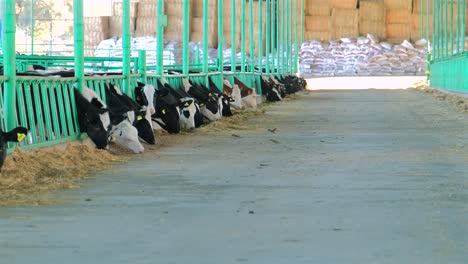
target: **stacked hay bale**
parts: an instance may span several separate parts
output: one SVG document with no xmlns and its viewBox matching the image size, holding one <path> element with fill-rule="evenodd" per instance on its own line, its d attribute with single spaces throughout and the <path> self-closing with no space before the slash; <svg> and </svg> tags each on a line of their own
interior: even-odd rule
<svg viewBox="0 0 468 264">
<path fill-rule="evenodd" d="M 335 39 L 343 37 L 350 37 L 355 38 L 359 36 L 359 29 L 358 25 L 359 17 L 359 11 L 357 8 L 357 0 L 331 0 L 332 11 L 331 14 L 331 35 L 332 39 Z"/>
<path fill-rule="evenodd" d="M 101 41 L 109 37 L 109 16 L 104 16 L 102 17 L 84 17 L 85 39 L 85 56 L 93 56 L 95 50 Z"/>
<path fill-rule="evenodd" d="M 412 0 L 385 0 L 386 24 L 386 36 L 388 41 L 392 43 L 400 43 L 405 40 L 409 40 L 411 33 L 411 18 L 412 4 Z"/>
<path fill-rule="evenodd" d="M 165 5 L 165 12 L 167 16 L 167 24 L 164 35 L 165 40 L 174 40 L 183 41 L 183 29 L 184 31 L 183 22 L 183 18 L 184 8 L 182 0 L 165 0 L 164 7 Z M 193 10 L 190 2 L 190 6 L 189 10 Z"/>
<path fill-rule="evenodd" d="M 381 39 L 385 39 L 386 35 L 385 30 L 386 26 L 385 25 L 385 7 L 384 0 L 360 0 L 359 21 L 359 34 L 362 35 L 371 34 Z"/>
<path fill-rule="evenodd" d="M 328 40 L 331 38 L 331 3 L 327 0 L 305 0 L 305 17 L 304 21 L 305 25 L 304 36 L 305 39 L 309 39 Z"/>
<path fill-rule="evenodd" d="M 138 4 L 137 13 L 136 23 L 135 36 L 139 37 L 148 36 L 156 36 L 157 28 L 157 0 L 141 0 Z"/>
<path fill-rule="evenodd" d="M 196 42 L 203 42 L 203 0 L 192 0 L 193 4 L 192 5 L 193 8 L 191 16 L 191 25 L 190 40 Z M 211 48 L 216 48 L 218 44 L 218 16 L 217 11 L 218 9 L 217 0 L 209 0 L 208 3 L 208 46 Z"/>
<path fill-rule="evenodd" d="M 121 1 L 119 2 L 113 2 L 112 11 L 112 16 L 109 18 L 110 36 L 114 36 L 121 37 L 122 33 L 122 3 Z M 131 2 L 130 5 L 130 31 L 133 35 L 135 32 L 135 28 L 137 13 L 138 3 L 136 2 Z"/>
<path fill-rule="evenodd" d="M 266 5 L 264 2 L 262 5 L 262 11 L 263 21 L 261 25 L 259 19 L 258 15 L 259 11 L 259 2 L 253 2 L 252 10 L 253 12 L 253 40 L 250 39 L 250 8 L 248 4 L 246 4 L 246 9 L 245 32 L 245 49 L 246 53 L 250 55 L 250 44 L 252 40 L 255 44 L 255 48 L 254 53 L 257 57 L 259 53 L 260 44 L 262 47 L 263 55 L 265 55 L 266 42 L 265 37 L 261 38 L 261 44 L 258 43 L 259 37 L 259 33 L 260 25 L 262 28 L 263 36 L 265 35 L 266 31 L 266 23 L 265 19 L 266 9 Z"/>
<path fill-rule="evenodd" d="M 223 16 L 223 24 L 224 44 L 224 48 L 232 47 L 232 28 L 231 25 L 235 22 L 236 28 L 235 36 L 236 48 L 239 52 L 240 48 L 240 38 L 241 16 L 241 0 L 236 0 L 236 18 L 233 19 L 232 16 L 231 1 L 224 1 Z"/>
</svg>

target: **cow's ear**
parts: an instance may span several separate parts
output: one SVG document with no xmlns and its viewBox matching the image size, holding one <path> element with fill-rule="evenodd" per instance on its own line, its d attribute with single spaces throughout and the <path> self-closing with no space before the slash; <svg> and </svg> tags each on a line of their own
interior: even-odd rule
<svg viewBox="0 0 468 264">
<path fill-rule="evenodd" d="M 28 131 L 26 128 L 22 127 L 18 127 L 7 133 L 4 133 L 5 140 L 8 141 L 15 142 L 19 142 L 23 141 L 26 137 Z"/>
<path fill-rule="evenodd" d="M 205 106 L 205 103 L 204 102 L 200 102 L 199 105 L 199 106 L 203 107 L 201 106 Z"/>
</svg>

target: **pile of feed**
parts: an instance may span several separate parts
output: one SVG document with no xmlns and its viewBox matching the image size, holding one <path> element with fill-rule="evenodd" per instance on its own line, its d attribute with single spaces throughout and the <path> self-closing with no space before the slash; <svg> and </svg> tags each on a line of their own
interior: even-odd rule
<svg viewBox="0 0 468 264">
<path fill-rule="evenodd" d="M 369 34 L 365 37 L 360 37 L 356 39 L 346 38 L 324 42 L 313 40 L 302 44 L 300 54 L 300 70 L 301 76 L 315 77 L 328 76 L 359 76 L 424 75 L 425 71 L 427 54 L 425 49 L 426 41 L 422 40 L 417 41 L 413 44 L 406 40 L 397 46 L 387 42 L 381 42 L 374 36 Z"/>
<path fill-rule="evenodd" d="M 0 174 L 0 206 L 13 205 L 36 205 L 54 203 L 47 195 L 49 192 L 61 189 L 69 189 L 79 187 L 80 181 L 86 178 L 90 177 L 91 173 L 108 168 L 114 163 L 125 159 L 124 157 L 114 155 L 105 150 L 99 150 L 83 144 L 68 144 L 63 150 L 57 147 L 36 149 L 28 151 L 17 148 L 12 154 L 7 156 L 4 165 Z"/>
</svg>

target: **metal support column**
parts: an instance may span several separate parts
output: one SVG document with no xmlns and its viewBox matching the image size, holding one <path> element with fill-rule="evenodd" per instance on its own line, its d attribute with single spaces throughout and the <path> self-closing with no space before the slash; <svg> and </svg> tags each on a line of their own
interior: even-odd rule
<svg viewBox="0 0 468 264">
<path fill-rule="evenodd" d="M 83 0 L 74 0 L 73 4 L 74 16 L 74 58 L 75 76 L 77 79 L 77 88 L 81 91 L 83 91 L 84 87 L 84 33 L 83 4 Z"/>
<path fill-rule="evenodd" d="M 3 105 L 4 105 L 5 126 L 4 131 L 9 131 L 17 126 L 16 117 L 16 77 L 16 65 L 15 42 L 16 25 L 15 4 L 15 0 L 2 0 L 2 16 L 3 20 L 2 31 L 3 59 L 4 73 L 8 78 L 4 83 Z"/>
<path fill-rule="evenodd" d="M 127 94 L 128 96 L 132 97 L 132 92 L 130 88 L 130 72 L 131 64 L 131 48 L 130 17 L 130 0 L 124 0 L 122 3 L 122 57 L 123 69 L 122 67 L 123 72 L 122 73 L 124 77 L 121 88 L 123 93 Z"/>
<path fill-rule="evenodd" d="M 266 62 L 265 69 L 267 74 L 271 73 L 270 72 L 270 25 L 270 0 L 266 0 L 265 15 L 265 43 L 266 47 L 265 48 Z"/>
<path fill-rule="evenodd" d="M 184 0 L 183 3 L 183 74 L 187 76 L 189 73 L 189 45 L 190 23 L 190 9 L 189 0 Z"/>
<path fill-rule="evenodd" d="M 236 18 L 237 20 L 236 13 L 236 0 L 231 0 L 231 12 L 232 10 L 231 17 L 231 65 L 231 71 L 234 72 L 235 72 L 236 64 L 236 44 L 237 46 L 236 39 Z"/>
<path fill-rule="evenodd" d="M 259 25 L 258 42 L 258 67 L 260 72 L 263 72 L 263 27 L 263 10 L 262 5 L 263 1 L 258 1 L 258 9 L 259 7 L 258 16 Z"/>
<path fill-rule="evenodd" d="M 245 1 L 243 0 L 241 3 L 241 45 L 241 72 L 245 72 Z"/>
<path fill-rule="evenodd" d="M 164 0 L 158 0 L 157 5 L 157 44 L 156 49 L 157 47 L 156 60 L 156 70 L 158 75 L 162 75 L 163 71 L 163 61 L 164 39 L 164 28 L 167 24 L 167 18 L 164 13 Z"/>
<path fill-rule="evenodd" d="M 223 72 L 224 62 L 224 56 L 223 49 L 224 43 L 223 24 L 224 24 L 223 17 L 223 0 L 218 0 L 218 70 L 219 72 Z"/>
</svg>

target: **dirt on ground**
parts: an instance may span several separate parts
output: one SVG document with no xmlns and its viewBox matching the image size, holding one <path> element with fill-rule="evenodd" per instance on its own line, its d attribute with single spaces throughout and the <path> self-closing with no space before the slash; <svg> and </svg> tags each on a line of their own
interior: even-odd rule
<svg viewBox="0 0 468 264">
<path fill-rule="evenodd" d="M 78 188 L 88 179 L 93 177 L 97 172 L 110 169 L 113 165 L 128 161 L 138 156 L 116 145 L 111 145 L 109 150 L 98 150 L 88 144 L 70 143 L 62 146 L 35 149 L 27 151 L 17 147 L 13 153 L 6 158 L 4 165 L 0 174 L 0 206 L 34 206 L 66 202 L 53 197 L 51 193 L 58 190 Z M 271 104 L 266 103 L 260 105 L 255 109 L 248 109 L 234 110 L 234 116 L 227 118 L 223 118 L 217 121 L 208 123 L 200 128 L 190 131 L 183 131 L 179 134 L 173 135 L 160 130 L 154 131 L 158 142 L 154 145 L 144 145 L 146 154 L 150 155 L 181 142 L 194 134 L 227 133 L 231 133 L 235 130 L 243 130 L 255 128 L 244 124 L 246 120 L 263 115 Z M 297 99 L 299 95 L 290 95 L 284 102 Z"/>
</svg>

